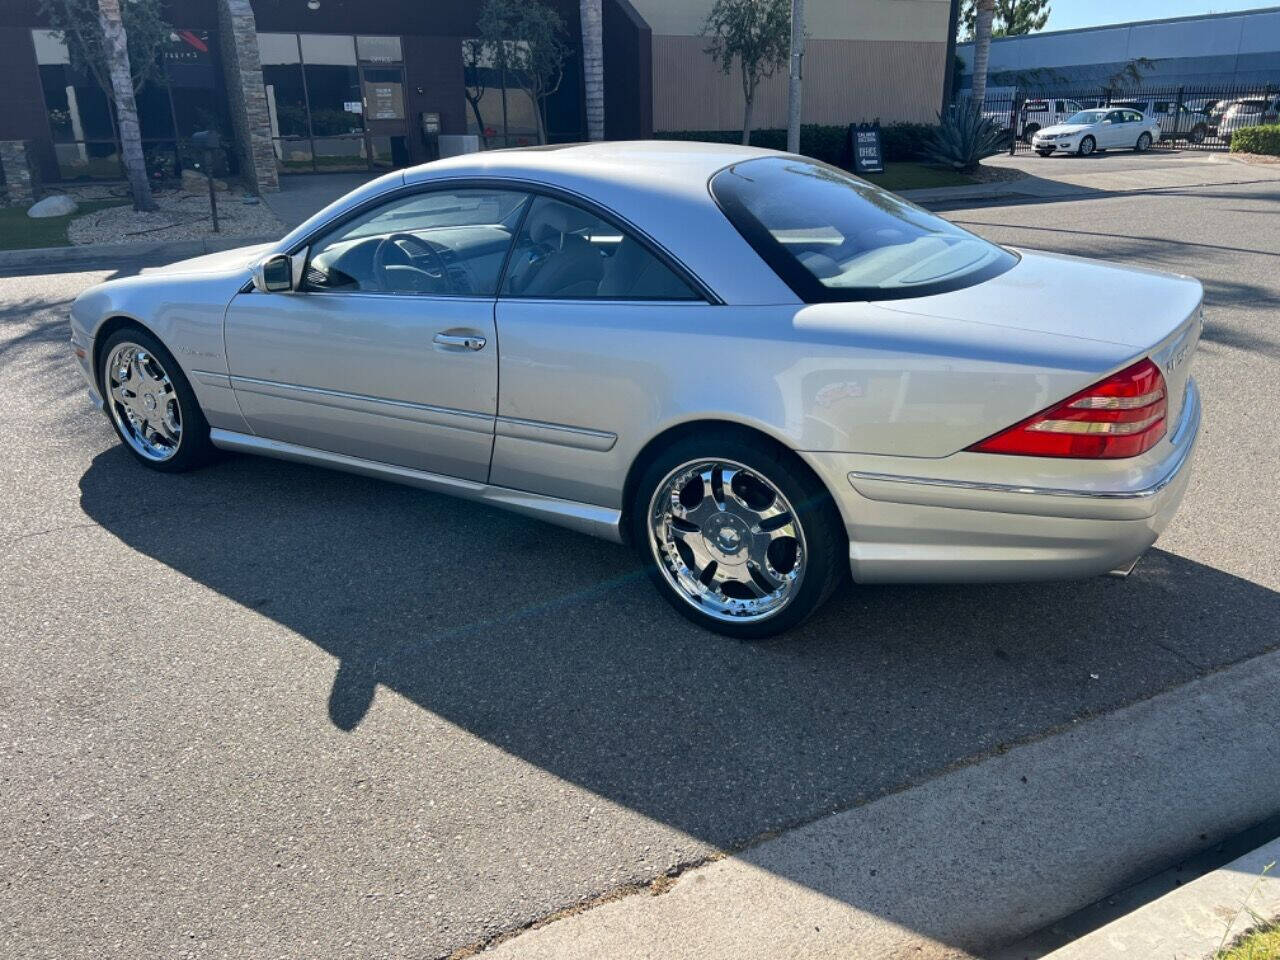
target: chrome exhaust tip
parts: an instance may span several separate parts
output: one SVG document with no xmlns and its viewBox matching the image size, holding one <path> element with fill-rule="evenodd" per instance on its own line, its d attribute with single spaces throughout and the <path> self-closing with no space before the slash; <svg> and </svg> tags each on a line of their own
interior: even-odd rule
<svg viewBox="0 0 1280 960">
<path fill-rule="evenodd" d="M 1139 562 L 1145 554 L 1145 551 L 1129 562 L 1113 569 L 1108 572 L 1108 576 L 1120 579 L 1126 579 L 1133 571 Z"/>
</svg>

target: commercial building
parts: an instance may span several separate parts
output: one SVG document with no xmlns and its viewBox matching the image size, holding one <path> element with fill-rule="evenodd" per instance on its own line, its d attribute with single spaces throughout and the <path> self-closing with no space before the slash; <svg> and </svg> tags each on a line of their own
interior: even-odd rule
<svg viewBox="0 0 1280 960">
<path fill-rule="evenodd" d="M 537 142 L 539 118 L 527 93 L 495 64 L 474 53 L 480 0 L 168 0 L 165 16 L 175 29 L 162 55 L 165 81 L 148 83 L 137 97 L 148 170 L 157 178 L 171 177 L 196 161 L 189 138 L 198 130 L 217 129 L 229 145 L 225 170 L 264 190 L 275 189 L 282 174 L 385 169 L 427 161 L 438 146 L 435 136 L 473 135 L 481 149 Z M 809 0 L 805 122 L 842 123 L 877 117 L 887 120 L 931 120 L 941 103 L 950 0 Z M 117 129 L 108 97 L 43 16 L 39 0 L 9 0 L 0 33 L 0 160 L 11 197 L 30 181 L 61 182 L 122 177 Z M 736 75 L 724 76 L 706 53 L 701 30 L 713 0 L 603 0 L 607 138 L 643 138 L 657 131 L 737 129 L 742 123 L 742 92 Z M 553 143 L 585 138 L 578 0 L 542 0 L 560 12 L 572 50 L 559 88 L 546 101 L 545 135 Z M 785 123 L 785 69 L 762 85 L 755 118 L 759 126 Z"/>
<path fill-rule="evenodd" d="M 1132 63 L 1145 84 L 1238 87 L 1280 85 L 1280 6 L 1255 10 L 1126 23 L 993 39 L 990 47 L 988 87 L 1065 88 L 1105 85 Z M 957 54 L 966 64 L 961 89 L 972 85 L 973 43 L 957 45 Z"/>
</svg>

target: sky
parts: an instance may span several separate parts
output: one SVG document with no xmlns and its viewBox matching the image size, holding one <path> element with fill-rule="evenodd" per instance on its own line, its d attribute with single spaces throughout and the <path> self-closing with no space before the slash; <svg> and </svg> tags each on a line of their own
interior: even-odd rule
<svg viewBox="0 0 1280 960">
<path fill-rule="evenodd" d="M 1112 23 L 1234 11 L 1280 5 L 1280 0 L 1128 0 L 1119 4 L 1112 0 L 1051 0 L 1050 7 L 1051 12 L 1045 30 L 1058 30 Z"/>
</svg>

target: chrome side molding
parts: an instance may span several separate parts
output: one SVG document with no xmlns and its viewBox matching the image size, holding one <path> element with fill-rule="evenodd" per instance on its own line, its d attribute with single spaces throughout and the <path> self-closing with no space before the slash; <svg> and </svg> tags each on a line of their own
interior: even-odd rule
<svg viewBox="0 0 1280 960">
<path fill-rule="evenodd" d="M 218 448 L 321 466 L 426 489 L 500 507 L 592 536 L 622 543 L 621 510 L 466 480 L 395 465 L 382 463 L 212 427 L 210 440 Z"/>
</svg>

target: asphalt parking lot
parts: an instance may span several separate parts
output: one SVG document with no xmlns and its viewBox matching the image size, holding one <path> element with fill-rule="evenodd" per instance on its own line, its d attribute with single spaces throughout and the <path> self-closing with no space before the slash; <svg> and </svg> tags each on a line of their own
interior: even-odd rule
<svg viewBox="0 0 1280 960">
<path fill-rule="evenodd" d="M 165 478 L 136 467 L 86 401 L 67 346 L 66 308 L 78 290 L 111 274 L 105 270 L 0 278 L 0 625 L 0 956 L 442 956 L 573 905 L 905 786 L 941 770 L 1145 697 L 1280 646 L 1280 183 L 1273 181 L 1102 198 L 951 209 L 946 215 L 995 241 L 1191 273 L 1206 283 L 1209 318 L 1195 368 L 1206 406 L 1202 446 L 1181 515 L 1131 578 L 1055 585 L 848 588 L 793 636 L 752 646 L 698 632 L 654 594 L 627 550 L 470 503 L 296 465 L 232 456 L 199 473 Z M 1087 289 L 1073 299 L 1026 307 L 1070 314 L 1094 309 Z"/>
</svg>

